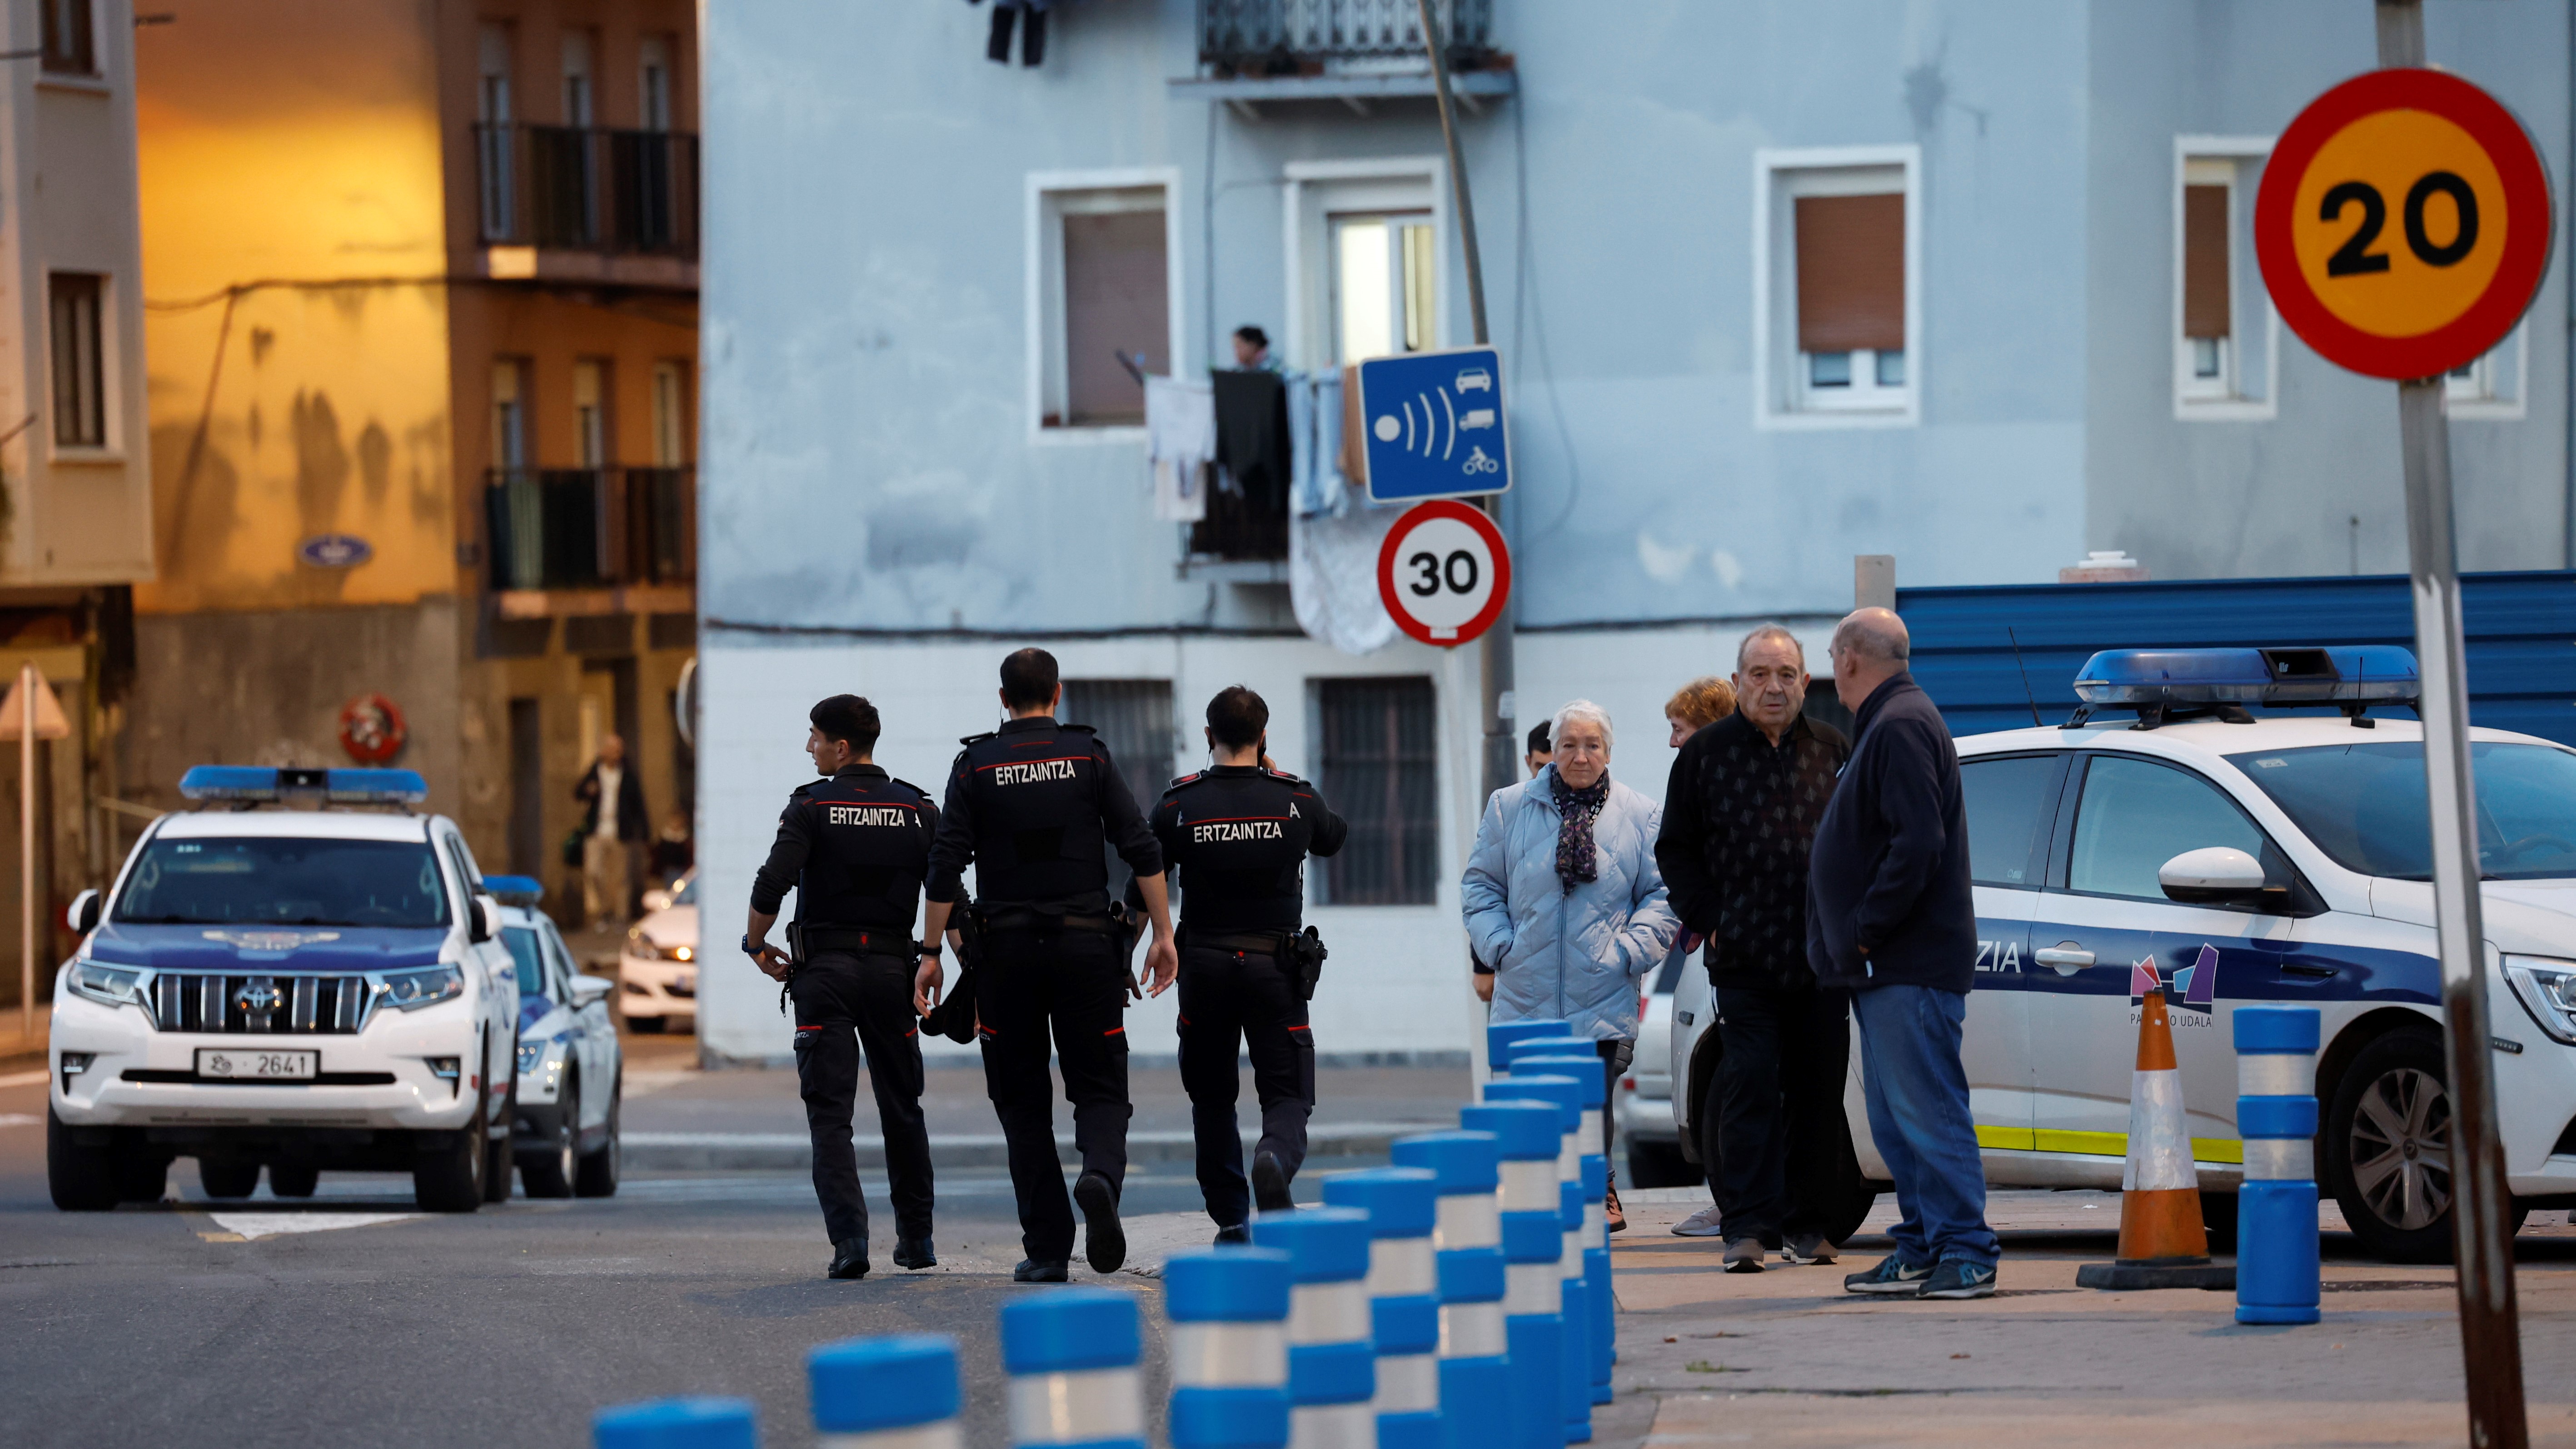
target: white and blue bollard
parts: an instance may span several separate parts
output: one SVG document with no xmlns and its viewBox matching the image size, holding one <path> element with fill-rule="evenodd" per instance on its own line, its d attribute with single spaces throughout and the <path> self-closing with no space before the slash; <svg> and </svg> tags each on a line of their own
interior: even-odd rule
<svg viewBox="0 0 2576 1449">
<path fill-rule="evenodd" d="M 1611 1378 L 1616 1359 L 1615 1311 L 1606 1210 L 1609 1165 L 1604 1125 L 1609 1093 L 1606 1067 L 1598 1064 L 1597 1053 L 1538 1051 L 1525 1046 L 1519 1058 L 1531 1072 L 1546 1071 L 1574 1078 L 1585 1092 L 1578 1135 L 1578 1167 L 1584 1205 L 1582 1268 L 1588 1302 L 1587 1341 L 1590 1357 L 1590 1401 L 1598 1406 L 1612 1401 Z"/>
<path fill-rule="evenodd" d="M 1289 1255 L 1293 1283 L 1287 1330 L 1291 1449 L 1375 1449 L 1376 1435 L 1372 1402 L 1376 1387 L 1371 1304 L 1366 1285 L 1371 1256 L 1370 1220 L 1366 1211 L 1328 1206 L 1257 1215 L 1250 1229 L 1255 1246 L 1281 1250 Z"/>
<path fill-rule="evenodd" d="M 1325 1204 L 1366 1211 L 1370 1225 L 1369 1263 L 1364 1288 L 1370 1300 L 1375 1390 L 1372 1401 L 1378 1449 L 1442 1449 L 1438 1363 L 1440 1304 L 1432 1238 L 1436 1220 L 1437 1176 L 1423 1169 L 1392 1167 L 1341 1172 L 1321 1179 Z"/>
<path fill-rule="evenodd" d="M 736 1398 L 684 1397 L 617 1406 L 601 1410 L 593 1417 L 594 1449 L 756 1449 L 757 1435 L 753 1404 Z"/>
<path fill-rule="evenodd" d="M 1582 1082 L 1539 1064 L 1552 1059 L 1522 1054 L 1514 1058 L 1520 1070 L 1508 1081 L 1487 1084 L 1487 1101 L 1534 1104 L 1546 1107 L 1556 1115 L 1558 1155 L 1552 1167 L 1559 1199 L 1559 1253 L 1556 1265 L 1562 1322 L 1560 1383 L 1565 1436 L 1569 1443 L 1589 1443 L 1592 1316 L 1584 1250 L 1587 1215 L 1580 1167 Z"/>
<path fill-rule="evenodd" d="M 1553 1449 L 1567 1442 L 1566 1399 L 1567 1356 L 1560 1270 L 1562 1227 L 1556 1165 L 1559 1133 L 1555 1106 L 1545 1101 L 1493 1101 L 1462 1108 L 1461 1126 L 1494 1134 L 1500 1143 L 1499 1217 L 1507 1284 L 1504 1310 L 1512 1379 L 1510 1449 Z"/>
<path fill-rule="evenodd" d="M 1049 1290 L 1005 1304 L 999 1315 L 1003 1367 L 1008 1377 L 1009 1443 L 1016 1449 L 1045 1449 L 1049 1446 L 1080 1445 L 1087 1449 L 1146 1449 L 1137 1305 L 1132 1294 L 1088 1287 Z"/>
<path fill-rule="evenodd" d="M 1291 1438 L 1288 1337 L 1293 1281 L 1289 1254 L 1257 1246 L 1202 1250 L 1173 1255 L 1165 1262 L 1164 1279 L 1172 1392 L 1168 1435 L 1173 1449 L 1285 1449 Z"/>
<path fill-rule="evenodd" d="M 2237 1124 L 2245 1155 L 2238 1202 L 2236 1321 L 2248 1324 L 2313 1324 L 2320 1320 L 2321 1271 L 2314 1145 L 2319 1119 L 2314 1060 L 2320 1044 L 2320 1013 L 2316 1008 L 2284 1005 L 2241 1005 L 2234 1012 L 2232 1029 L 2238 1060 Z"/>
<path fill-rule="evenodd" d="M 945 1335 L 914 1334 L 861 1339 L 819 1346 L 808 1357 L 811 1410 L 820 1449 L 963 1449 L 959 1423 L 960 1387 L 955 1340 Z"/>
<path fill-rule="evenodd" d="M 1439 1308 L 1437 1357 L 1444 1449 L 1497 1449 L 1509 1442 L 1511 1377 L 1504 1309 L 1507 1281 L 1499 1217 L 1499 1143 L 1491 1133 L 1460 1131 L 1419 1134 L 1390 1144 L 1395 1165 L 1430 1170 L 1436 1178 L 1434 1249 Z"/>
<path fill-rule="evenodd" d="M 1491 1023 L 1486 1027 L 1488 1071 L 1491 1076 L 1506 1076 L 1517 1044 L 1523 1040 L 1561 1036 L 1571 1029 L 1570 1022 L 1556 1018 L 1526 1018 L 1509 1022 Z"/>
</svg>

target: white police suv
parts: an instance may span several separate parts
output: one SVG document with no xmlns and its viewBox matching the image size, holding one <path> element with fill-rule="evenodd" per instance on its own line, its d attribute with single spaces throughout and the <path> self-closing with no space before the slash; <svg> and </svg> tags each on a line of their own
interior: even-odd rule
<svg viewBox="0 0 2576 1449">
<path fill-rule="evenodd" d="M 160 1198 L 171 1160 L 193 1155 L 209 1196 L 237 1199 L 252 1192 L 264 1165 L 277 1196 L 309 1196 L 322 1169 L 410 1171 L 422 1207 L 460 1213 L 507 1196 L 519 989 L 499 914 L 453 821 L 410 813 L 427 789 L 414 771 L 200 766 L 184 775 L 180 792 L 200 808 L 164 815 L 148 826 L 107 895 L 84 890 L 69 909 L 82 943 L 58 974 L 49 1043 L 48 1173 L 54 1204 L 72 1211 Z M 308 799 L 322 809 L 281 808 Z"/>
<path fill-rule="evenodd" d="M 513 959 L 519 994 L 515 1110 L 511 1141 L 523 1187 L 528 1197 L 607 1196 L 616 1192 L 620 1168 L 619 1124 L 622 1099 L 622 1051 L 608 1003 L 615 982 L 580 973 L 554 922 L 538 908 L 543 884 L 527 876 L 484 877 L 483 886 L 501 905 L 501 939 Z"/>
<path fill-rule="evenodd" d="M 2405 649 L 2377 647 L 2124 651 L 2094 655 L 2076 681 L 2085 706 L 2067 725 L 1958 739 L 1981 945 L 1965 1026 L 1964 1057 L 1988 1180 L 1996 1185 L 2117 1188 L 2121 1181 L 2140 998 L 2151 981 L 2166 993 L 2198 1170 L 2215 1235 L 2230 1232 L 2243 1151 L 2235 1132 L 2231 1012 L 2244 1001 L 2320 1007 L 2318 1180 L 2371 1251 L 2416 1262 L 2450 1252 L 2451 1129 L 2440 1015 L 2421 724 L 2368 711 L 2417 699 L 2416 663 Z M 2515 1224 L 2532 1208 L 2576 1206 L 2576 752 L 2532 736 L 2472 730 L 2494 1062 Z M 1688 972 L 1675 1003 L 1674 1062 L 1692 1064 L 1674 1105 L 1683 1140 L 1704 1157 L 1714 1152 L 1707 1092 L 1716 1052 L 1705 972 Z M 1857 1045 L 1847 1107 L 1861 1178 L 1885 1179 L 1862 1110 Z M 2251 714 L 2252 707 L 2319 706 L 2318 715 Z"/>
</svg>

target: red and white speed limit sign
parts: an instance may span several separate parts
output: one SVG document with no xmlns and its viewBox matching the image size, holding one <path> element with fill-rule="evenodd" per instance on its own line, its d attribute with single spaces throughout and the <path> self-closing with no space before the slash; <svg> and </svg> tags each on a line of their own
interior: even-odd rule
<svg viewBox="0 0 2576 1449">
<path fill-rule="evenodd" d="M 1479 637 L 1499 618 L 1509 594 L 1511 568 L 1507 544 L 1493 520 L 1479 508 L 1452 499 L 1421 503 L 1399 518 L 1382 545 L 1377 576 L 1384 605 L 1402 631 L 1418 641 L 1451 648 Z"/>
</svg>

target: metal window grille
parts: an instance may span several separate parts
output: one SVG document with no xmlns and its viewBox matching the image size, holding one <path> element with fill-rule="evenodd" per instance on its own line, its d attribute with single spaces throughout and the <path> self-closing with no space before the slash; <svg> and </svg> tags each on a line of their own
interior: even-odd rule
<svg viewBox="0 0 2576 1449">
<path fill-rule="evenodd" d="M 1172 685 L 1168 680 L 1065 680 L 1060 720 L 1092 727 L 1107 746 L 1114 764 L 1141 812 L 1150 812 L 1169 780 L 1175 759 L 1177 734 Z M 1132 874 L 1113 849 L 1108 856 L 1111 898 L 1122 895 Z"/>
<path fill-rule="evenodd" d="M 1424 53 L 1416 0 L 1200 0 L 1197 15 L 1201 63 L 1222 70 L 1288 74 L 1328 59 L 1419 59 Z M 1491 51 L 1492 0 L 1434 0 L 1433 9 L 1453 69 L 1467 69 Z"/>
<path fill-rule="evenodd" d="M 1335 904 L 1366 905 L 1431 904 L 1436 900 L 1438 859 L 1437 709 L 1433 685 L 1425 678 L 1322 680 L 1318 686 L 1321 722 L 1321 785 L 1325 798 L 1348 822 L 1350 834 L 1342 851 L 1327 861 L 1327 897 Z"/>
</svg>

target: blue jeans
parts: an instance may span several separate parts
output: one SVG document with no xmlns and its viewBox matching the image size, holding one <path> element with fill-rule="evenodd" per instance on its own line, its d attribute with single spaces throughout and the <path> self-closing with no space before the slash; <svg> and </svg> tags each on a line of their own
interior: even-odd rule
<svg viewBox="0 0 2576 1449">
<path fill-rule="evenodd" d="M 1962 994 L 1922 986 L 1890 985 L 1855 993 L 1852 1007 L 1861 1035 L 1865 1097 L 1873 1140 L 1894 1181 L 1902 1217 L 1891 1231 L 1899 1259 L 1911 1267 L 1956 1258 L 1992 1268 L 1999 1257 L 1999 1241 L 1984 1220 L 1985 1188 L 1961 1054 L 1965 999 Z"/>
</svg>

